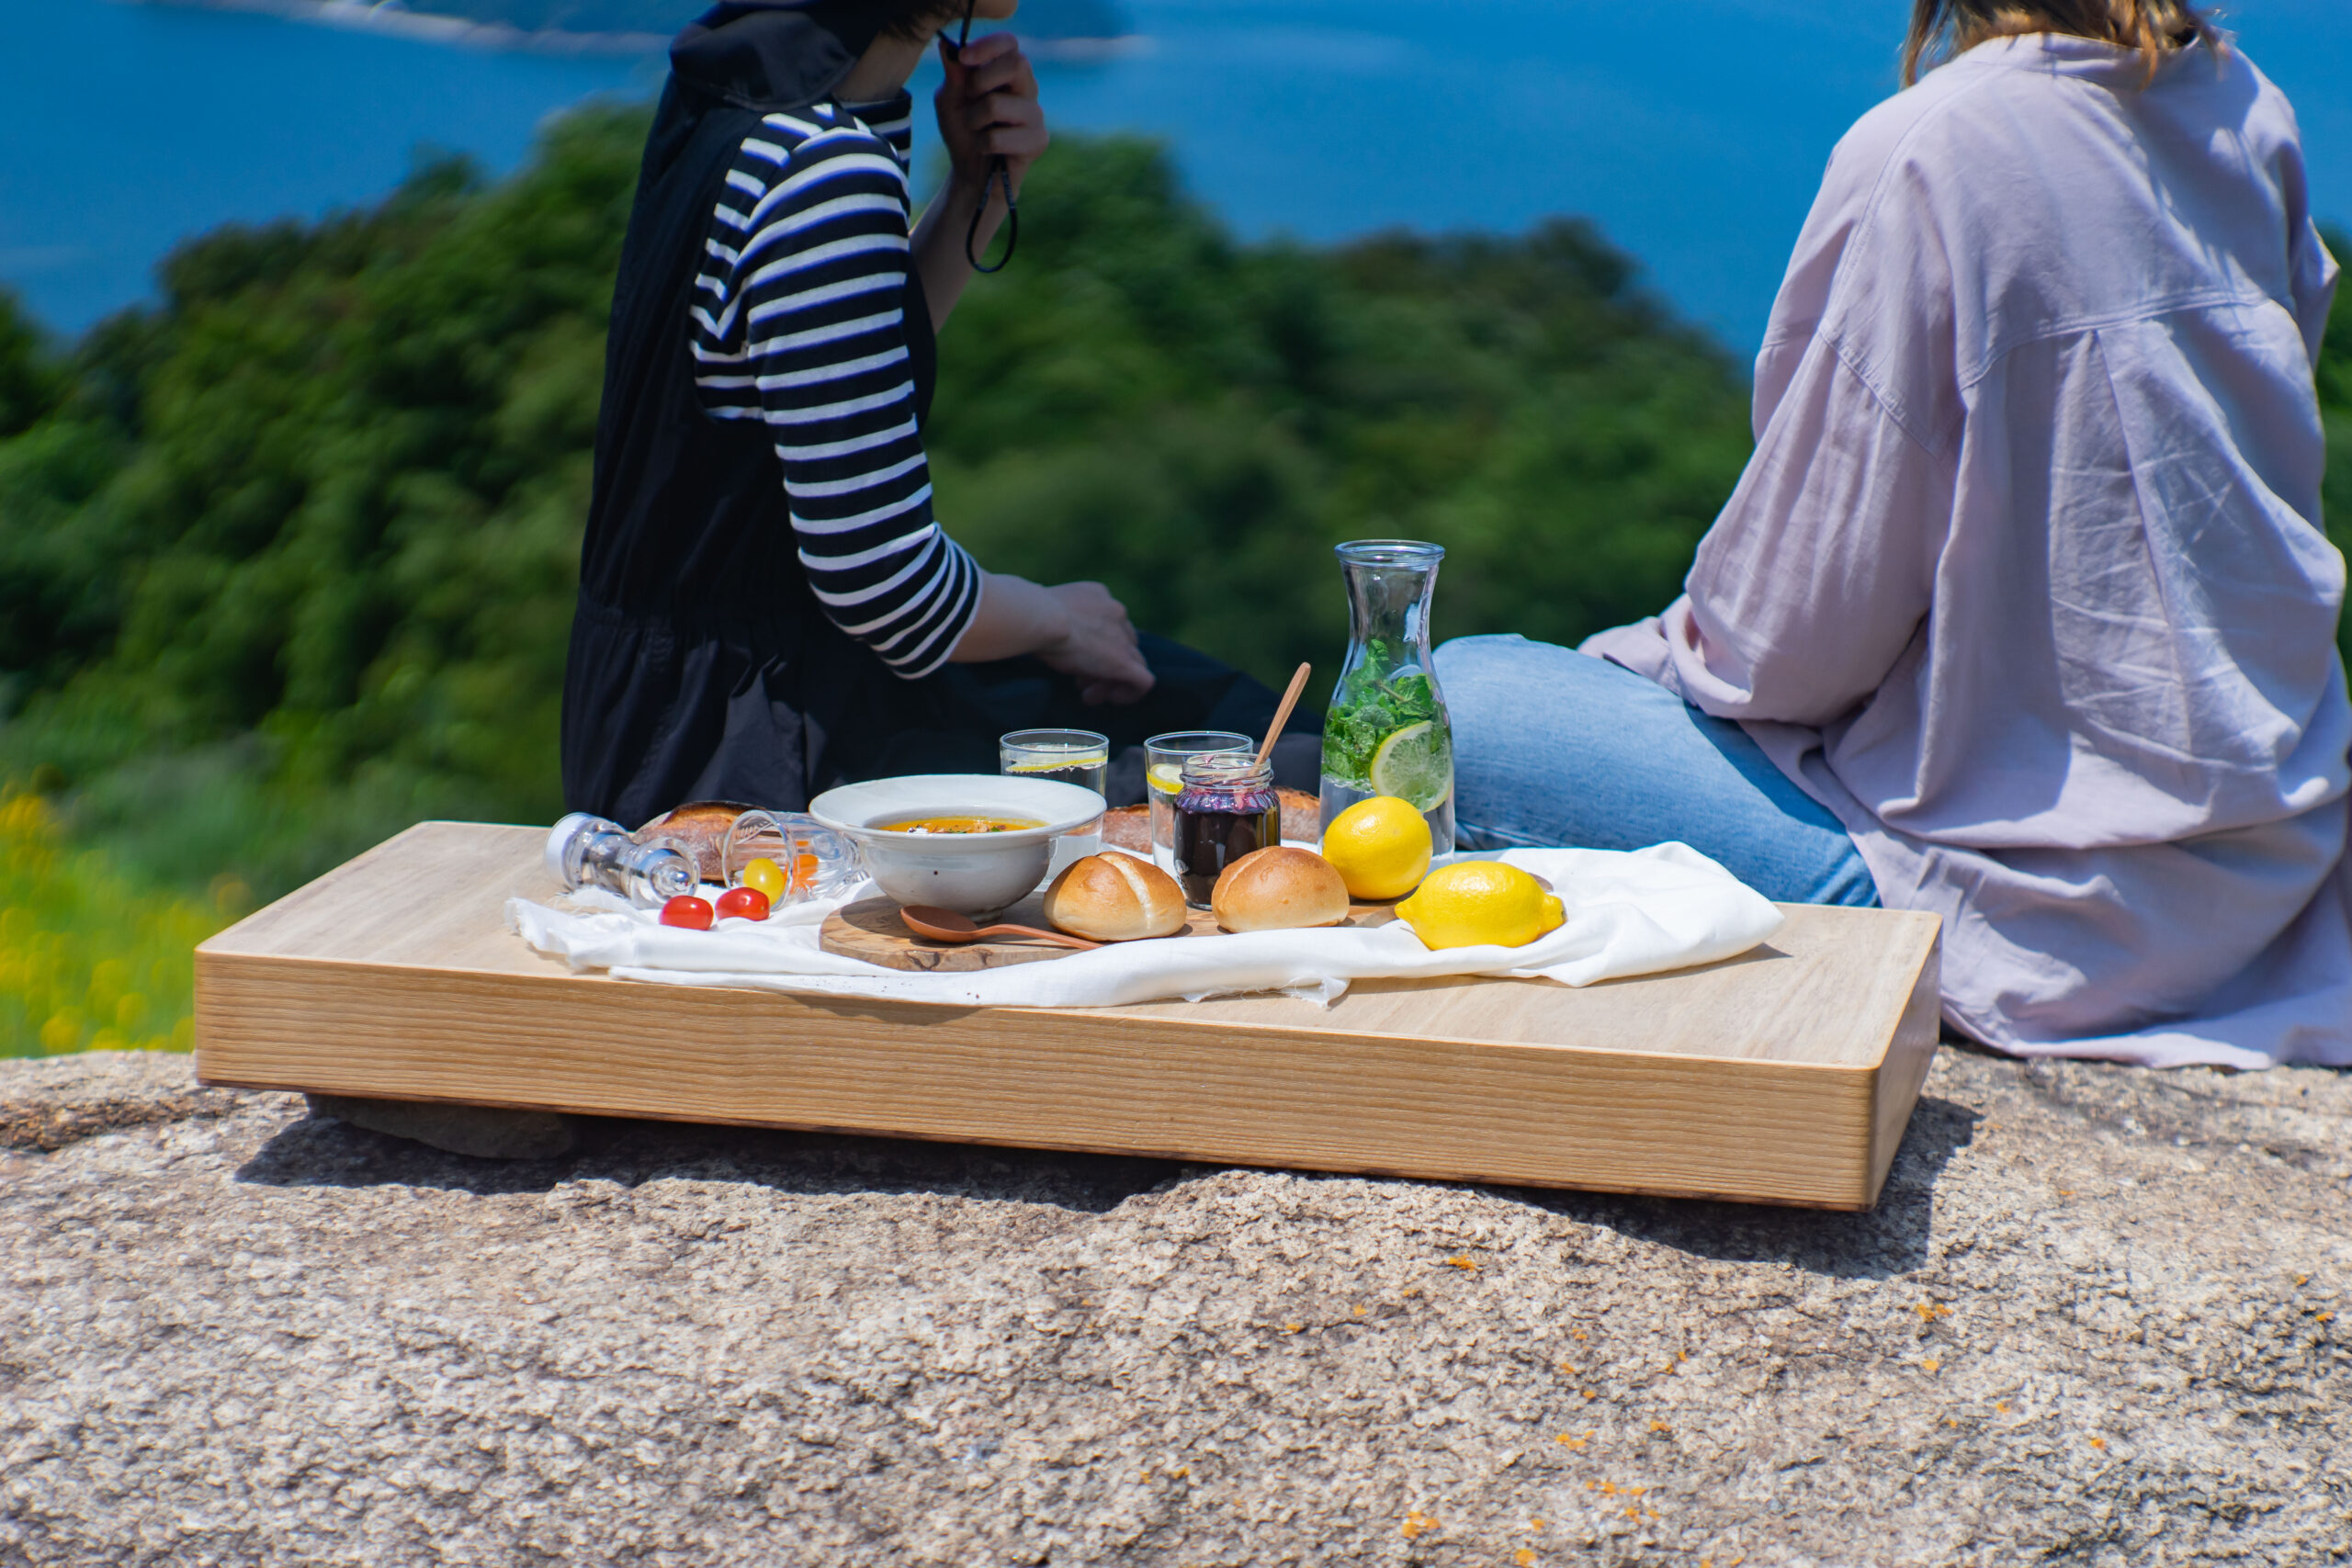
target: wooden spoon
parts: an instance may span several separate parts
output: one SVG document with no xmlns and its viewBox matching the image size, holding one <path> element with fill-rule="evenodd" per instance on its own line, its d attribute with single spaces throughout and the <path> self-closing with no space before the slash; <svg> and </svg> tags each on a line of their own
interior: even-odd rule
<svg viewBox="0 0 2352 1568">
<path fill-rule="evenodd" d="M 1257 759 L 1259 765 L 1263 766 L 1270 761 L 1272 750 L 1284 728 L 1310 674 L 1312 665 L 1303 661 L 1295 671 L 1258 752 Z"/>
<path fill-rule="evenodd" d="M 902 906 L 899 912 L 903 922 L 919 935 L 942 942 L 963 943 L 1000 937 L 1030 939 L 1080 950 L 1097 949 L 1104 944 L 1039 928 L 1015 924 L 996 924 L 982 928 L 967 916 L 940 907 L 923 906 Z"/>
</svg>

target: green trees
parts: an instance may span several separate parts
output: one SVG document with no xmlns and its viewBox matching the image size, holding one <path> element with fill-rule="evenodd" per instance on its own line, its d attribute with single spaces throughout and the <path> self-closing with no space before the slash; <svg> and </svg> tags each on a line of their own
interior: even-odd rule
<svg viewBox="0 0 2352 1568">
<path fill-rule="evenodd" d="M 224 231 L 190 243 L 164 265 L 163 305 L 107 322 L 61 367 L 0 318 L 0 671 L 14 715 L 0 731 L 0 776 L 40 780 L 138 872 L 199 889 L 227 870 L 267 894 L 424 815 L 546 820 L 557 812 L 556 721 L 610 288 L 644 124 L 639 111 L 589 109 L 556 124 L 529 168 L 492 187 L 458 163 L 426 167 L 381 207 L 310 226 Z M 1452 551 L 1439 595 L 1441 635 L 1508 627 L 1564 638 L 1663 604 L 1747 451 L 1743 385 L 1724 355 L 1636 293 L 1630 264 L 1583 226 L 1561 222 L 1521 240 L 1385 237 L 1332 250 L 1238 243 L 1182 196 L 1165 154 L 1140 141 L 1063 139 L 1032 182 L 1020 264 L 969 293 L 943 343 L 943 382 L 932 423 L 940 515 L 989 565 L 1049 579 L 1100 577 L 1127 599 L 1139 620 L 1279 679 L 1298 658 L 1333 667 L 1345 633 L 1332 542 L 1390 533 L 1439 539 Z"/>
<path fill-rule="evenodd" d="M 1507 628 L 1566 638 L 1660 606 L 1674 593 L 1694 542 L 1736 479 L 1748 446 L 1745 389 L 1724 355 L 1634 291 L 1629 264 L 1582 224 L 1557 221 L 1520 241 L 1388 235 L 1330 251 L 1238 246 L 1174 196 L 1166 162 L 1140 144 L 1114 143 L 1086 158 L 1041 163 L 1023 209 L 1036 248 L 952 323 L 936 418 L 943 515 L 991 564 L 1049 577 L 1099 574 L 1126 595 L 1143 622 L 1273 676 L 1301 658 L 1329 665 L 1344 641 L 1344 612 L 1329 546 L 1349 537 L 1429 537 L 1450 550 L 1437 600 L 1440 636 Z"/>
<path fill-rule="evenodd" d="M 264 892 L 279 888 L 418 815 L 545 816 L 554 809 L 555 715 L 601 366 L 605 312 L 643 127 L 639 114 L 594 110 L 556 125 L 529 172 L 490 190 L 458 163 L 424 168 L 383 207 L 308 228 L 230 229 L 190 243 L 165 263 L 162 308 L 117 318 L 82 345 L 57 412 L 0 449 L 0 664 L 17 686 L 18 711 L 0 737 L 0 771 L 66 785 L 79 819 L 149 873 L 199 886 L 231 868 Z"/>
<path fill-rule="evenodd" d="M 57 392 L 58 376 L 32 323 L 24 317 L 13 298 L 0 293 L 0 437 L 14 435 L 28 428 L 48 411 Z"/>
</svg>

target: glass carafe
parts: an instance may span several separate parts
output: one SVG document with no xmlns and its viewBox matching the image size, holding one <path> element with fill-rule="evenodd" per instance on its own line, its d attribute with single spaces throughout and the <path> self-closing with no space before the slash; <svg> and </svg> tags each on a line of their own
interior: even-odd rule
<svg viewBox="0 0 2352 1568">
<path fill-rule="evenodd" d="M 1443 547 L 1416 541 L 1370 540 L 1337 546 L 1350 603 L 1351 640 L 1325 721 L 1320 794 L 1321 822 L 1325 829 L 1345 808 L 1374 795 L 1397 795 L 1419 809 L 1430 827 L 1434 854 L 1450 853 L 1454 846 L 1453 755 L 1449 717 L 1430 665 L 1430 609 Z"/>
</svg>

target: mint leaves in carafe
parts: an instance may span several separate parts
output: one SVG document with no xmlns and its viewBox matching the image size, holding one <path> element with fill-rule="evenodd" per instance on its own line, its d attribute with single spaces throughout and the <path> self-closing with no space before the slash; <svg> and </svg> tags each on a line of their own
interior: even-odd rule
<svg viewBox="0 0 2352 1568">
<path fill-rule="evenodd" d="M 1442 549 L 1437 546 L 1405 541 L 1367 541 L 1339 547 L 1351 600 L 1351 644 L 1325 718 L 1322 766 L 1321 817 L 1326 827 L 1346 807 L 1378 795 L 1404 799 L 1429 818 L 1436 852 L 1449 852 L 1453 844 L 1452 735 L 1442 695 L 1430 670 L 1428 606 Z"/>
</svg>

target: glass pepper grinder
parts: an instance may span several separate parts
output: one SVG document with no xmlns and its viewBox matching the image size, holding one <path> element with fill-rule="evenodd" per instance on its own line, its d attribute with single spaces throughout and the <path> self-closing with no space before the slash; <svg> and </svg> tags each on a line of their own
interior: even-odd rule
<svg viewBox="0 0 2352 1568">
<path fill-rule="evenodd" d="M 1227 867 L 1248 853 L 1281 843 L 1281 810 L 1270 763 L 1261 763 L 1253 752 L 1196 752 L 1184 761 L 1181 789 L 1173 801 L 1173 869 L 1190 908 L 1210 909 L 1215 885 Z"/>
<path fill-rule="evenodd" d="M 1453 757 L 1449 717 L 1431 667 L 1430 605 L 1443 548 L 1436 544 L 1404 540 L 1364 540 L 1337 546 L 1350 605 L 1350 643 L 1325 720 L 1319 800 L 1322 829 L 1350 807 L 1373 796 L 1401 797 L 1422 814 L 1430 828 L 1433 853 L 1442 856 L 1454 849 Z"/>
<path fill-rule="evenodd" d="M 568 893 L 590 886 L 622 897 L 639 908 L 658 908 L 673 897 L 695 894 L 699 881 L 699 863 L 693 849 L 679 840 L 657 837 L 638 842 L 619 824 L 585 813 L 572 813 L 560 819 L 551 830 L 544 852 L 544 864 Z"/>
</svg>

